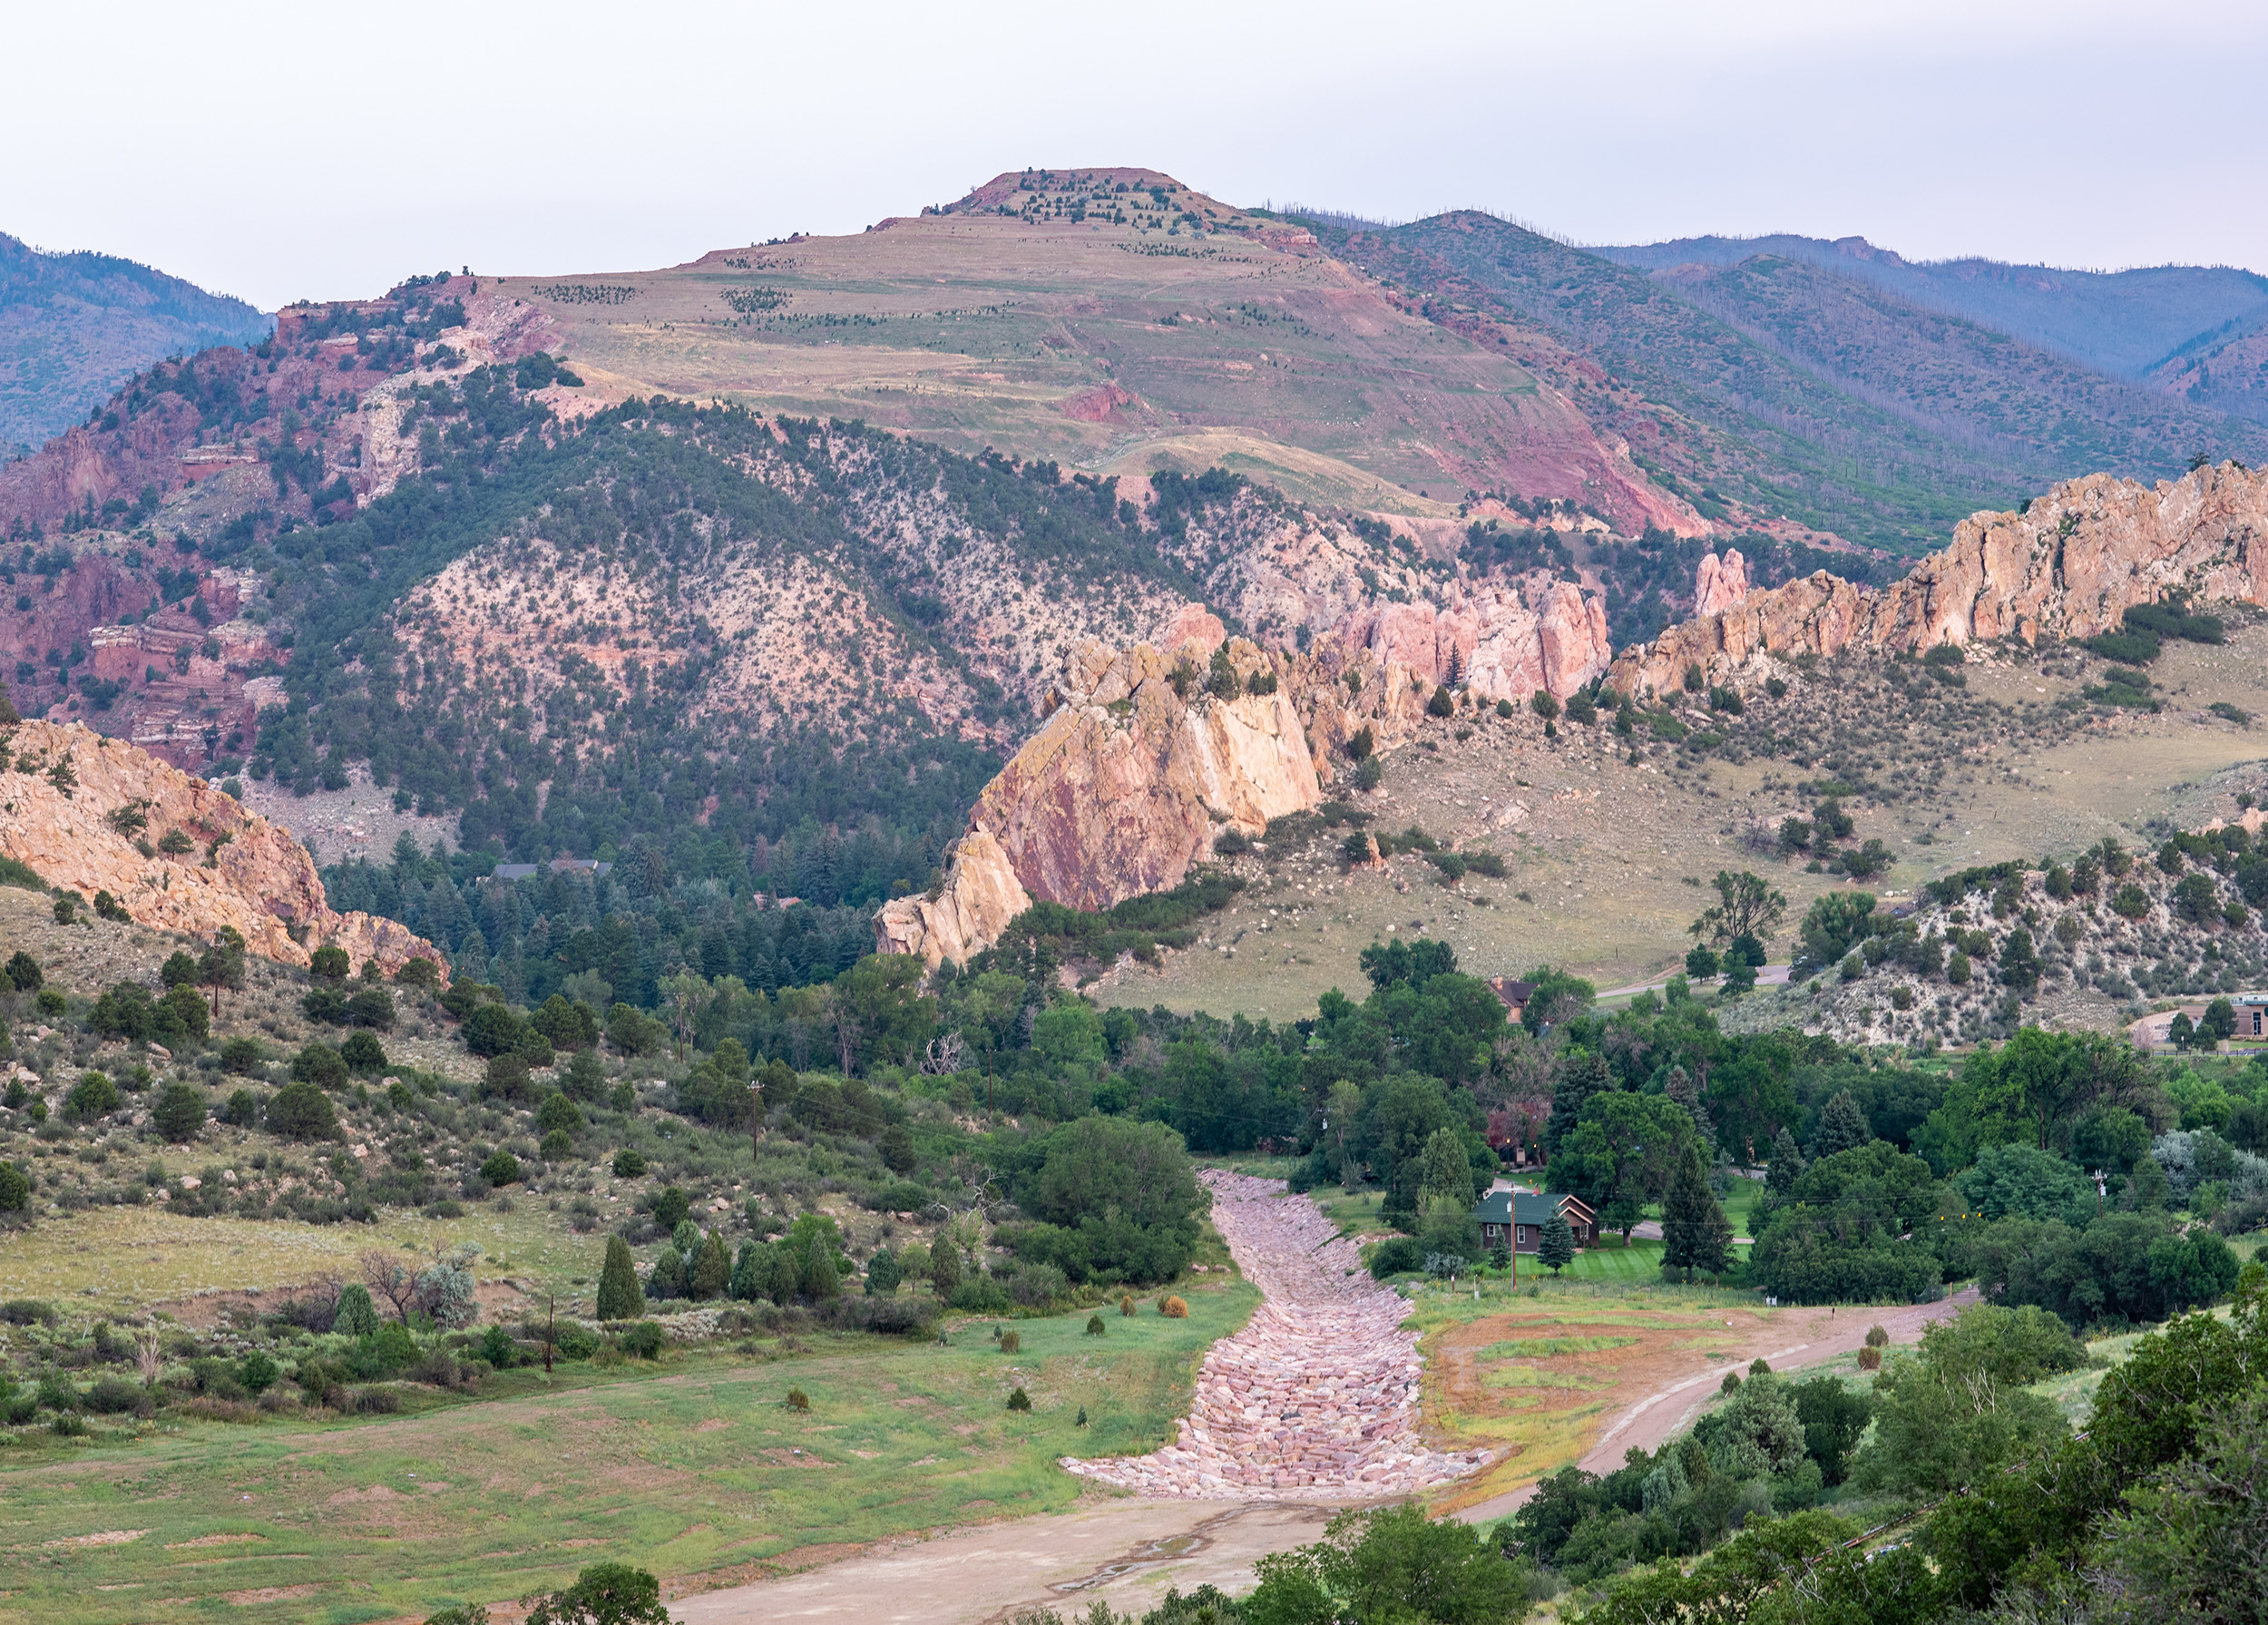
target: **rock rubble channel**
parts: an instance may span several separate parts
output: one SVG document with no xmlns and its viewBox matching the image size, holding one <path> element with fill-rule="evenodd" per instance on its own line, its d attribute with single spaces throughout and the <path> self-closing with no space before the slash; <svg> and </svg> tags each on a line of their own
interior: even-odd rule
<svg viewBox="0 0 2268 1625">
<path fill-rule="evenodd" d="M 1266 1296 L 1246 1328 L 1212 1346 L 1200 1366 L 1191 1414 L 1177 1422 L 1177 1441 L 1149 1455 L 1061 1462 L 1068 1471 L 1149 1496 L 1240 1500 L 1259 1492 L 1297 1491 L 1307 1499 L 1365 1501 L 1406 1494 L 1471 1473 L 1490 1459 L 1486 1453 L 1444 1453 L 1425 1447 L 1418 1434 L 1421 1361 L 1416 1333 L 1401 1328 L 1408 1306 L 1364 1271 L 1357 1250 L 1306 1197 L 1287 1196 L 1281 1182 L 1209 1170 L 1202 1177 L 1215 1197 L 1211 1216 L 1241 1270 Z"/>
</svg>

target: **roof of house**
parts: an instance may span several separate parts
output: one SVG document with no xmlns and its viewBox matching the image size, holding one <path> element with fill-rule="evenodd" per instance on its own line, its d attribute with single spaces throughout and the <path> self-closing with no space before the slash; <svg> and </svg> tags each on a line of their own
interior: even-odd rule
<svg viewBox="0 0 2268 1625">
<path fill-rule="evenodd" d="M 1554 1211 L 1565 1211 L 1571 1221 L 1589 1222 L 1594 1216 L 1587 1205 L 1569 1193 L 1541 1193 L 1491 1191 L 1476 1202 L 1472 1216 L 1481 1223 L 1535 1225 L 1546 1224 Z"/>
<path fill-rule="evenodd" d="M 1500 975 L 1488 979 L 1488 985 L 1510 1008 L 1522 1009 L 1533 994 L 1535 984 L 1531 982 L 1513 979 Z"/>
</svg>

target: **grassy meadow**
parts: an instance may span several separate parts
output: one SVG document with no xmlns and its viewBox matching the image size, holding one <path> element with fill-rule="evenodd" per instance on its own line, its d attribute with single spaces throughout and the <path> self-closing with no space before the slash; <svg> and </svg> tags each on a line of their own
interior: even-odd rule
<svg viewBox="0 0 2268 1625">
<path fill-rule="evenodd" d="M 1104 1336 L 1087 1335 L 1088 1312 L 1009 1323 L 1023 1347 L 1002 1355 L 988 1321 L 957 1323 L 944 1346 L 818 1336 L 747 1341 L 735 1349 L 665 1350 L 660 1362 L 499 1373 L 475 1402 L 423 1393 L 404 1415 L 326 1422 L 195 1423 L 158 1432 L 99 1428 L 86 1440 L 26 1434 L 0 1452 L 0 1620 L 78 1620 L 97 1625 L 217 1610 L 230 1620 L 342 1624 L 424 1614 L 455 1601 L 496 1602 L 564 1581 L 582 1564 L 611 1557 L 650 1567 L 683 1592 L 820 1562 L 875 1541 L 997 1517 L 1062 1510 L 1083 1493 L 1055 1458 L 1149 1450 L 1171 1436 L 1205 1346 L 1244 1323 L 1259 1295 L 1235 1280 L 1187 1288 L 1188 1319 L 1164 1319 L 1146 1299 L 1133 1318 L 1106 1310 Z M 1033 1408 L 1010 1412 L 1005 1400 L 1021 1385 Z M 807 1412 L 785 1403 L 797 1387 L 808 1397 Z"/>
</svg>

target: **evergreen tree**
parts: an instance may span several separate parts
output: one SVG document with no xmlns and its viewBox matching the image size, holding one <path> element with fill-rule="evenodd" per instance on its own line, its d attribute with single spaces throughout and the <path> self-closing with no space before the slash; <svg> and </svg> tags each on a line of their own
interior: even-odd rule
<svg viewBox="0 0 2268 1625">
<path fill-rule="evenodd" d="M 1538 1258 L 1540 1262 L 1552 1270 L 1555 1277 L 1575 1258 L 1575 1247 L 1572 1229 L 1563 1212 L 1555 1209 L 1543 1227 L 1539 1247 Z"/>
<path fill-rule="evenodd" d="M 811 1248 L 801 1285 L 804 1296 L 814 1304 L 834 1300 L 841 1296 L 840 1282 L 832 1248 L 825 1245 L 816 1245 Z"/>
<path fill-rule="evenodd" d="M 1604 1056 L 1579 1052 L 1569 1056 L 1560 1067 L 1554 1085 L 1551 1111 L 1544 1131 L 1544 1145 L 1547 1158 L 1557 1155 L 1563 1140 L 1573 1133 L 1582 1107 L 1591 1095 L 1613 1088 L 1615 1082 Z"/>
<path fill-rule="evenodd" d="M 1804 1170 L 1805 1163 L 1789 1130 L 1783 1125 L 1774 1136 L 1768 1166 L 1764 1207 L 1767 1211 L 1787 1201 Z"/>
<path fill-rule="evenodd" d="M 1699 1084 L 1684 1067 L 1673 1067 L 1666 1085 L 1666 1092 L 1670 1099 L 1685 1109 L 1694 1121 L 1702 1143 L 1712 1144 L 1715 1138 L 1713 1121 L 1702 1100 Z"/>
<path fill-rule="evenodd" d="M 932 1284 L 941 1298 L 948 1299 L 961 1283 L 961 1268 L 956 1250 L 948 1239 L 941 1235 L 932 1250 L 931 1273 Z"/>
<path fill-rule="evenodd" d="M 368 1287 L 361 1283 L 352 1283 L 342 1288 L 337 1302 L 333 1330 L 344 1336 L 358 1338 L 376 1333 L 381 1325 Z"/>
<path fill-rule="evenodd" d="M 713 1230 L 709 1233 L 695 1259 L 691 1272 L 690 1295 L 699 1301 L 716 1297 L 724 1292 L 729 1281 L 731 1262 L 721 1236 Z"/>
<path fill-rule="evenodd" d="M 1812 1157 L 1813 1160 L 1864 1146 L 1875 1138 L 1860 1106 L 1847 1090 L 1833 1095 L 1823 1107 L 1813 1143 Z"/>
<path fill-rule="evenodd" d="M 1422 1201 L 1427 1205 L 1437 1199 L 1454 1206 L 1461 1212 L 1474 1201 L 1472 1175 L 1463 1143 L 1452 1129 L 1437 1129 L 1426 1140 L 1422 1158 Z"/>
<path fill-rule="evenodd" d="M 903 1277 L 896 1256 L 886 1247 L 875 1254 L 869 1262 L 866 1273 L 866 1294 L 871 1297 L 889 1297 L 894 1293 Z"/>
<path fill-rule="evenodd" d="M 1676 1170 L 1663 1202 L 1664 1269 L 1683 1280 L 1699 1265 L 1696 1254 L 1708 1228 L 1708 1215 L 1717 1207 L 1697 1153 L 1689 1146 Z"/>
<path fill-rule="evenodd" d="M 597 1317 L 603 1321 L 636 1320 L 645 1313 L 645 1301 L 637 1278 L 634 1261 L 626 1240 L 619 1235 L 609 1237 L 596 1301 Z"/>
<path fill-rule="evenodd" d="M 1692 1267 L 1716 1277 L 1721 1276 L 1732 1264 L 1731 1249 L 1734 1235 L 1733 1225 L 1721 1206 L 1712 1197 L 1706 1214 L 1702 1230 L 1695 1244 Z"/>
<path fill-rule="evenodd" d="M 673 1245 L 663 1248 L 651 1271 L 647 1287 L 648 1295 L 657 1300 L 683 1297 L 687 1291 L 687 1273 L 683 1257 Z"/>
</svg>

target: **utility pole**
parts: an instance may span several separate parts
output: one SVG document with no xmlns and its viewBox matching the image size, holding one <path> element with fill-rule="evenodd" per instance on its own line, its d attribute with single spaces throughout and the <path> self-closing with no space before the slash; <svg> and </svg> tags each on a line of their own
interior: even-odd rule
<svg viewBox="0 0 2268 1625">
<path fill-rule="evenodd" d="M 761 1083 L 758 1081 L 751 1081 L 747 1086 L 751 1098 L 751 1152 L 753 1164 L 758 1155 L 758 1148 L 760 1141 L 762 1120 L 761 1106 Z"/>
<path fill-rule="evenodd" d="M 544 1345 L 544 1365 L 547 1375 L 552 1374 L 553 1369 L 553 1352 L 555 1317 L 555 1292 L 547 1296 L 547 1320 Z"/>
</svg>

